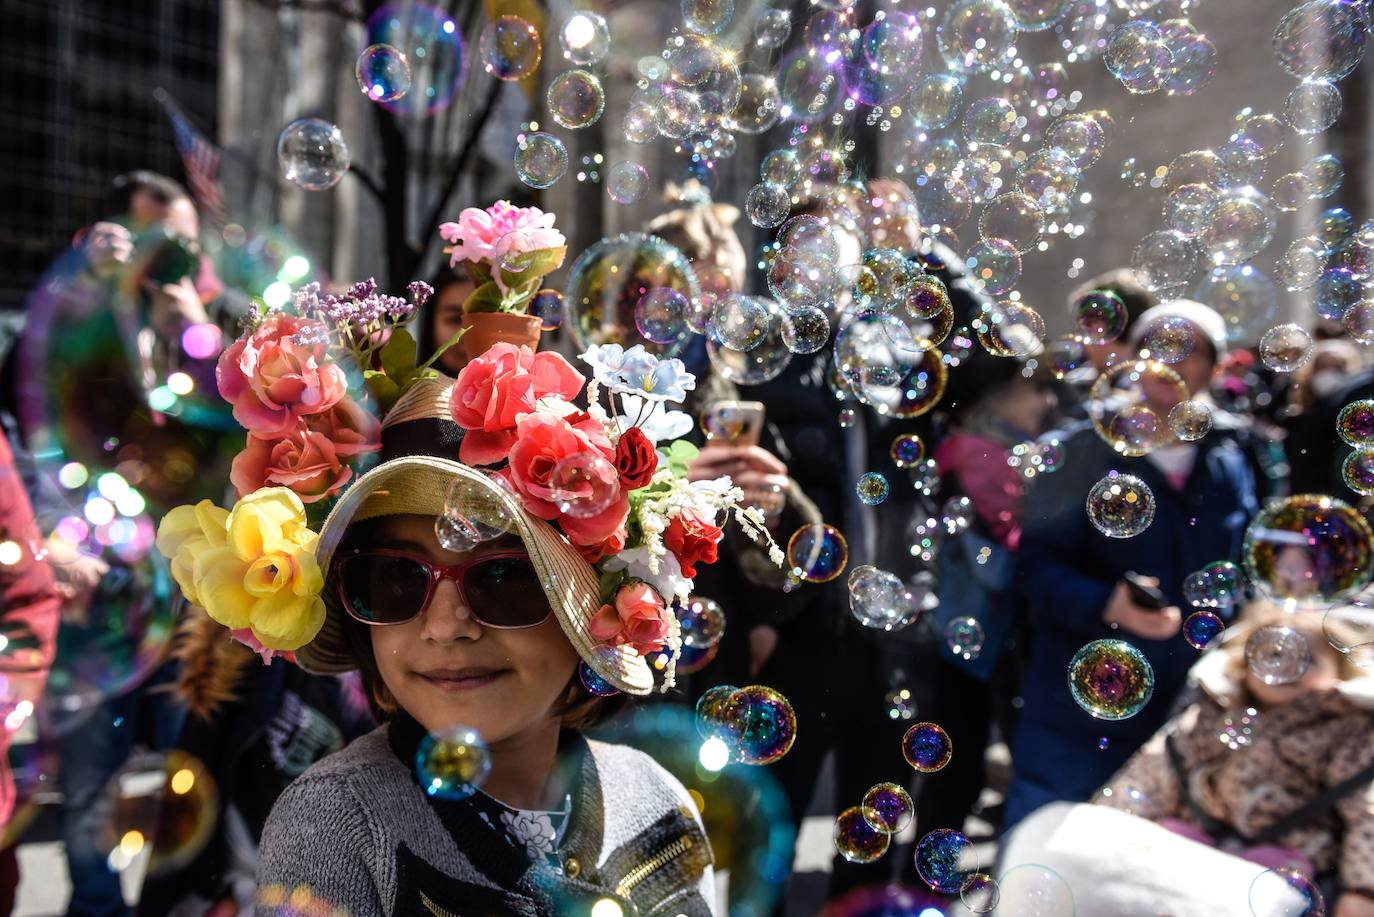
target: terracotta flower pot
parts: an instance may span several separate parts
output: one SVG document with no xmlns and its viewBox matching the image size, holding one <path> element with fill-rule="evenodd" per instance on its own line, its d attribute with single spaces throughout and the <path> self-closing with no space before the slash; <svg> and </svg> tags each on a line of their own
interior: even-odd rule
<svg viewBox="0 0 1374 917">
<path fill-rule="evenodd" d="M 469 362 L 483 354 L 495 343 L 502 342 L 528 346 L 533 350 L 537 349 L 542 325 L 540 317 L 511 313 L 491 312 L 465 314 L 461 324 L 467 330 L 457 343 Z"/>
</svg>

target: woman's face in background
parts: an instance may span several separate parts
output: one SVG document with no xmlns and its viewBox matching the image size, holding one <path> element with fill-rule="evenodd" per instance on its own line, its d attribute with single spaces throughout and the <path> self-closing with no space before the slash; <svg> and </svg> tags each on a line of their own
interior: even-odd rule
<svg viewBox="0 0 1374 917">
<path fill-rule="evenodd" d="M 452 580 L 440 580 L 427 609 L 408 623 L 370 627 L 374 655 L 380 675 L 396 702 L 429 731 L 460 725 L 476 729 L 489 743 L 499 743 L 532 727 L 547 723 L 573 675 L 579 658 L 553 615 L 532 628 L 500 629 L 483 626 L 466 606 Z M 370 547 L 399 549 L 417 553 L 436 565 L 455 565 L 481 555 L 525 550 L 518 537 L 507 536 L 484 542 L 471 553 L 444 550 L 436 540 L 433 517 L 401 514 L 381 522 Z"/>
<path fill-rule="evenodd" d="M 463 315 L 462 306 L 475 287 L 471 280 L 461 279 L 449 282 L 436 291 L 433 298 L 431 316 L 435 346 L 440 346 L 460 330 Z M 460 348 L 454 347 L 446 351 L 438 362 L 441 369 L 450 375 L 455 375 L 466 365 Z M 422 354 L 421 359 L 427 358 L 429 354 Z"/>
</svg>

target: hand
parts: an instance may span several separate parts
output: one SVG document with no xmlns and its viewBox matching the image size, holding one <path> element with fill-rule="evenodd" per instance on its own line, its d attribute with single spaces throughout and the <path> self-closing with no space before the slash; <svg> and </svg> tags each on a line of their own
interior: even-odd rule
<svg viewBox="0 0 1374 917">
<path fill-rule="evenodd" d="M 1374 917 L 1374 899 L 1352 892 L 1344 892 L 1337 897 L 1332 913 L 1333 917 Z"/>
<path fill-rule="evenodd" d="M 132 235 L 126 227 L 112 222 L 97 222 L 90 228 L 85 237 L 83 251 L 89 266 L 97 275 L 106 276 L 113 272 L 120 265 L 127 264 L 133 255 L 134 245 Z"/>
<path fill-rule="evenodd" d="M 144 285 L 150 296 L 150 320 L 152 325 L 165 335 L 179 339 L 183 323 L 203 324 L 208 322 L 208 314 L 190 278 L 183 278 L 179 283 L 161 285 L 146 280 Z"/>
<path fill-rule="evenodd" d="M 787 466 L 773 454 L 758 446 L 711 445 L 701 451 L 688 467 L 689 480 L 710 479 L 727 475 L 744 491 L 743 505 L 759 507 L 770 524 L 776 521 L 785 505 L 788 485 Z"/>
<path fill-rule="evenodd" d="M 109 572 L 109 566 L 103 559 L 79 551 L 61 539 L 48 539 L 49 550 L 48 557 L 54 576 L 56 590 L 62 601 L 61 615 L 65 622 L 79 624 L 84 622 L 91 597 L 101 578 Z"/>
<path fill-rule="evenodd" d="M 1118 581 L 1107 603 L 1102 616 L 1104 622 L 1115 625 L 1134 635 L 1147 639 L 1164 640 L 1173 637 L 1180 629 L 1182 618 L 1180 609 L 1174 605 L 1155 610 L 1142 607 L 1134 603 L 1127 582 Z M 1143 577 L 1144 582 L 1157 586 L 1158 578 Z"/>
<path fill-rule="evenodd" d="M 779 633 L 776 628 L 770 625 L 760 625 L 752 628 L 748 633 L 749 653 L 749 672 L 751 679 L 757 677 L 776 650 L 779 639 Z"/>
</svg>

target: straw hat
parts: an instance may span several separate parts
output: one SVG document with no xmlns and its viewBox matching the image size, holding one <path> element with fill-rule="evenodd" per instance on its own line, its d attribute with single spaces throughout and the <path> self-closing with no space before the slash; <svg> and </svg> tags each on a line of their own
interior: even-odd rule
<svg viewBox="0 0 1374 917">
<path fill-rule="evenodd" d="M 520 537 L 535 567 L 555 616 L 579 656 L 599 675 L 625 694 L 650 694 L 655 684 L 647 661 L 631 649 L 599 642 L 590 636 L 586 625 L 601 606 L 598 574 L 554 526 L 528 513 L 514 494 L 480 470 L 463 464 L 456 459 L 464 431 L 452 420 L 449 404 L 453 380 L 443 376 L 415 383 L 388 413 L 382 424 L 382 461 L 346 490 L 330 512 L 320 532 L 316 553 L 320 567 L 327 573 L 334 554 L 352 522 L 398 514 L 441 516 L 451 489 L 460 497 L 459 511 L 487 525 L 496 525 Z M 343 636 L 343 610 L 332 601 L 323 626 L 313 641 L 296 651 L 297 661 L 305 670 L 319 674 L 335 674 L 358 668 Z"/>
</svg>

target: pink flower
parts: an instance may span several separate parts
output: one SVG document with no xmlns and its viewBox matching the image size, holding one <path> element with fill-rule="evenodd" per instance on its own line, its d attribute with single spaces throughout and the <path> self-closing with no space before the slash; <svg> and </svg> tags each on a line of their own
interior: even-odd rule
<svg viewBox="0 0 1374 917">
<path fill-rule="evenodd" d="M 565 237 L 553 227 L 555 215 L 545 213 L 538 208 L 519 208 L 502 199 L 486 209 L 467 208 L 462 211 L 457 222 L 440 224 L 439 233 L 444 240 L 454 245 L 450 263 L 455 266 L 463 261 L 483 261 L 494 267 L 507 255 L 565 246 Z"/>
<path fill-rule="evenodd" d="M 241 498 L 263 487 L 280 486 L 292 490 L 306 503 L 315 502 L 337 492 L 352 477 L 352 471 L 340 457 L 333 442 L 323 433 L 302 428 L 280 439 L 266 439 L 250 432 L 247 445 L 232 461 L 230 479 Z"/>
<path fill-rule="evenodd" d="M 583 378 L 561 355 L 551 352 L 534 353 L 529 347 L 502 342 L 494 345 L 481 356 L 467 364 L 458 376 L 451 393 L 451 409 L 455 421 L 467 431 L 460 446 L 459 458 L 468 465 L 492 464 L 506 457 L 516 439 L 516 417 L 532 412 L 540 398 L 555 396 L 569 401 L 577 396 L 583 385 Z"/>
<path fill-rule="evenodd" d="M 588 622 L 588 633 L 595 640 L 616 645 L 629 645 L 642 656 L 660 650 L 665 646 L 669 632 L 669 612 L 660 596 L 648 584 L 637 582 L 621 586 L 616 595 L 614 604 L 604 604 Z"/>
<path fill-rule="evenodd" d="M 332 443 L 337 454 L 342 458 L 351 458 L 359 455 L 378 451 L 380 447 L 380 421 L 351 397 L 344 397 L 328 411 L 310 416 L 306 421 L 307 429 L 323 435 Z"/>
<path fill-rule="evenodd" d="M 612 461 L 613 449 L 600 423 L 583 413 L 561 418 L 529 413 L 519 423 L 510 453 L 506 475 L 527 511 L 540 518 L 557 521 L 564 533 L 574 545 L 589 546 L 601 544 L 625 524 L 629 510 L 628 493 L 618 485 Z M 550 477 L 560 461 L 571 456 L 589 452 L 603 456 L 611 479 L 603 483 L 608 487 L 615 487 L 615 496 L 605 508 L 593 515 L 577 517 L 560 513 Z"/>
<path fill-rule="evenodd" d="M 217 364 L 216 374 L 220 395 L 233 406 L 233 417 L 250 432 L 261 437 L 272 437 L 284 434 L 296 427 L 302 417 L 327 411 L 346 395 L 346 379 L 342 368 L 327 360 L 327 332 L 322 322 L 274 311 L 252 332 L 241 337 L 222 353 Z"/>
</svg>

